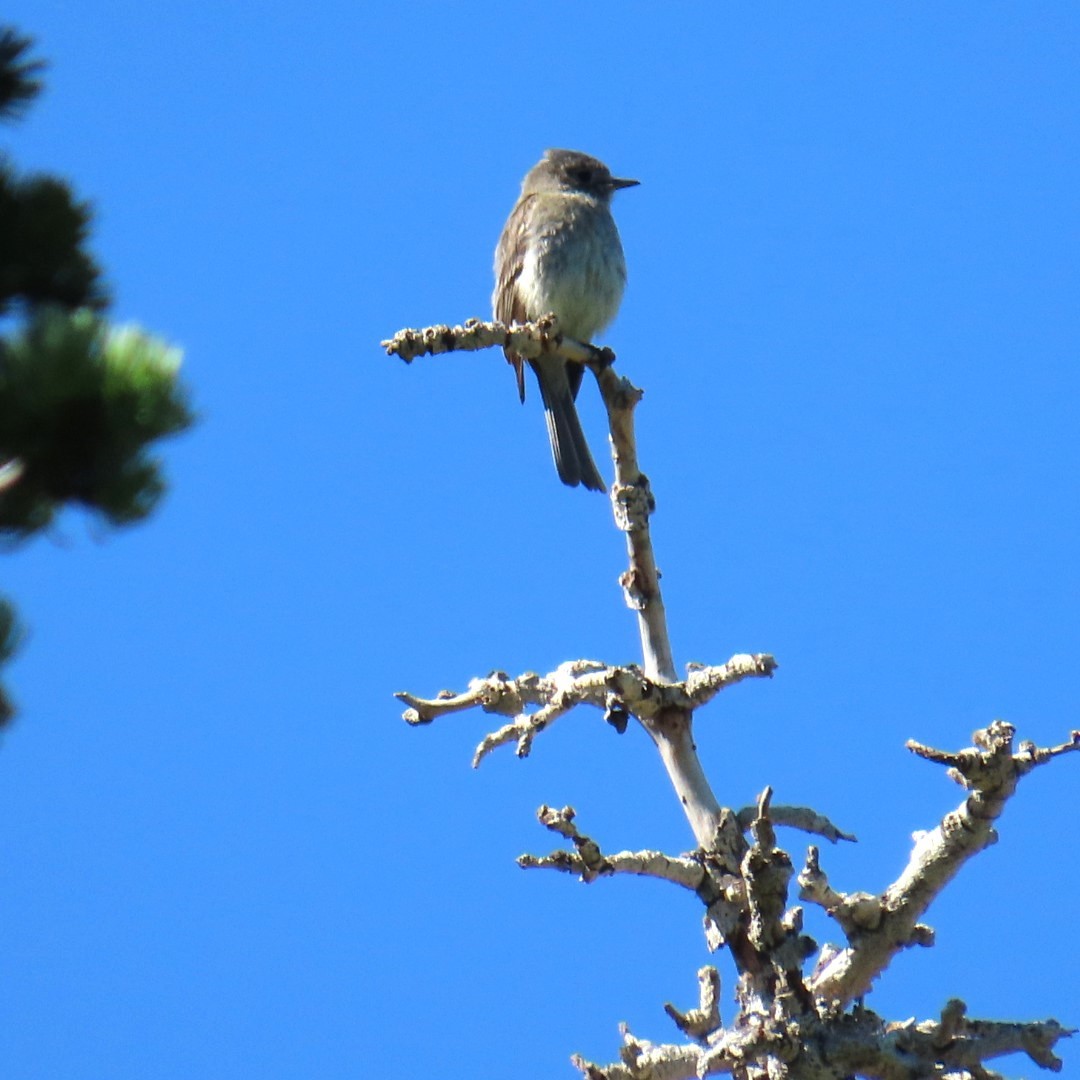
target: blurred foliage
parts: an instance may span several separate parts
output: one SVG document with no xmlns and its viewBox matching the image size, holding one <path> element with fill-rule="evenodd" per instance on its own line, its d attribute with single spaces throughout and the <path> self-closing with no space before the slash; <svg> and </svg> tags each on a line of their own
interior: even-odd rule
<svg viewBox="0 0 1080 1080">
<path fill-rule="evenodd" d="M 103 317 L 110 303 L 100 269 L 86 247 L 93 215 L 88 204 L 78 200 L 67 181 L 48 175 L 20 176 L 5 156 L 0 156 L 0 317 L 8 316 L 0 343 L 0 539 L 13 545 L 48 527 L 66 504 L 82 505 L 115 527 L 141 521 L 151 513 L 167 488 L 160 464 L 148 451 L 153 441 L 182 431 L 194 422 L 179 376 L 180 352 L 136 327 L 111 327 Z M 0 120 L 18 120 L 42 88 L 43 62 L 31 57 L 31 40 L 0 27 Z M 0 666 L 12 656 L 20 637 L 15 610 L 0 598 Z M 0 726 L 9 720 L 14 710 L 0 685 Z"/>
<path fill-rule="evenodd" d="M 99 512 L 113 526 L 142 520 L 152 511 L 166 488 L 157 462 L 145 453 L 155 439 L 180 432 L 193 422 L 178 380 L 179 352 L 135 328 L 113 329 L 86 309 L 71 313 L 53 307 L 37 313 L 26 331 L 0 347 L 0 460 L 18 462 L 19 478 L 0 494 L 0 535 L 20 540 L 48 525 L 65 502 L 74 502 Z"/>
<path fill-rule="evenodd" d="M 0 668 L 15 653 L 22 636 L 22 632 L 13 607 L 4 597 L 0 597 Z M 4 688 L 0 683 L 0 728 L 4 727 L 14 715 L 14 707 L 6 695 Z"/>
<path fill-rule="evenodd" d="M 16 304 L 26 307 L 49 302 L 71 308 L 86 306 L 102 310 L 108 302 L 97 265 L 83 247 L 88 235 L 91 212 L 87 205 L 76 201 L 67 183 L 49 176 L 17 177 L 7 162 L 0 159 L 0 316 Z"/>
<path fill-rule="evenodd" d="M 30 101 L 39 94 L 42 88 L 42 83 L 38 76 L 43 72 L 45 65 L 43 61 L 28 57 L 32 43 L 29 39 L 21 37 L 11 28 L 0 28 L 0 119 L 13 119 L 21 115 Z"/>
</svg>

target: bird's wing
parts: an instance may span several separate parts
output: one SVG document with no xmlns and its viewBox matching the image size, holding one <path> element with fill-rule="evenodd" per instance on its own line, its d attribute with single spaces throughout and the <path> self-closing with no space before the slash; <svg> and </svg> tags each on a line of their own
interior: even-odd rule
<svg viewBox="0 0 1080 1080">
<path fill-rule="evenodd" d="M 506 223 L 497 246 L 495 262 L 496 285 L 493 297 L 493 307 L 495 319 L 509 326 L 514 322 L 523 322 L 528 319 L 517 288 L 517 283 L 522 271 L 527 239 L 526 230 L 528 212 L 533 196 L 527 196 L 518 202 Z M 520 400 L 524 403 L 525 395 L 524 361 L 522 357 L 507 348 L 504 352 L 509 363 L 514 367 Z"/>
</svg>

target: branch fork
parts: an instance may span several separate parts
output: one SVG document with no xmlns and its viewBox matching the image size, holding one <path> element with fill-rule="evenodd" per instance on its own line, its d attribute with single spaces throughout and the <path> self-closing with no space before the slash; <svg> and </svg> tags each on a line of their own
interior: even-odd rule
<svg viewBox="0 0 1080 1080">
<path fill-rule="evenodd" d="M 749 678 L 770 677 L 777 666 L 773 656 L 741 654 L 716 667 L 695 666 L 683 682 L 654 681 L 635 665 L 613 666 L 590 660 L 569 661 L 544 677 L 530 671 L 514 679 L 499 670 L 485 677 L 471 680 L 465 692 L 444 691 L 429 700 L 403 690 L 394 695 L 408 706 L 402 717 L 413 726 L 430 723 L 445 715 L 478 707 L 488 713 L 512 717 L 512 721 L 486 736 L 478 746 L 473 759 L 474 768 L 495 748 L 515 742 L 519 758 L 529 755 L 534 738 L 556 719 L 578 706 L 587 705 L 602 710 L 606 718 L 618 728 L 629 715 L 646 725 L 655 725 L 674 712 L 689 712 L 711 701 L 722 690 Z"/>
</svg>

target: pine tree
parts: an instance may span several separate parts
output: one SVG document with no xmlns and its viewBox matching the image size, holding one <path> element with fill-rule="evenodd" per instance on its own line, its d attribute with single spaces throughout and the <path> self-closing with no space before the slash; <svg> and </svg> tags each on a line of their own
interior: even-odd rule
<svg viewBox="0 0 1080 1080">
<path fill-rule="evenodd" d="M 0 313 L 15 328 L 0 338 L 0 540 L 13 547 L 48 528 L 64 505 L 80 505 L 113 527 L 145 520 L 167 489 L 159 461 L 147 452 L 154 441 L 183 431 L 194 422 L 179 375 L 180 351 L 134 326 L 113 327 L 105 318 L 110 301 L 101 271 L 87 247 L 92 214 L 66 181 L 49 175 L 20 175 L 6 157 L 0 157 Z M 42 89 L 43 62 L 31 57 L 31 41 L 10 29 L 0 29 L 0 121 L 18 121 Z M 14 608 L 0 598 L 0 666 L 15 652 L 20 634 Z M 0 726 L 9 721 L 14 709 L 0 685 Z"/>
</svg>

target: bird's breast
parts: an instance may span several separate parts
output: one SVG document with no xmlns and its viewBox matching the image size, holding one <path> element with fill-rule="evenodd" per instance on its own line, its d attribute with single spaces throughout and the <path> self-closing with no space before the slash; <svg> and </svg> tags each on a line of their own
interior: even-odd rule
<svg viewBox="0 0 1080 1080">
<path fill-rule="evenodd" d="M 616 226 L 608 208 L 593 201 L 572 196 L 561 196 L 558 203 L 550 203 L 534 213 L 533 227 L 517 288 L 530 320 L 553 311 L 559 318 L 561 327 L 568 336 L 589 342 L 614 319 L 620 304 L 626 280 L 625 260 Z"/>
</svg>

